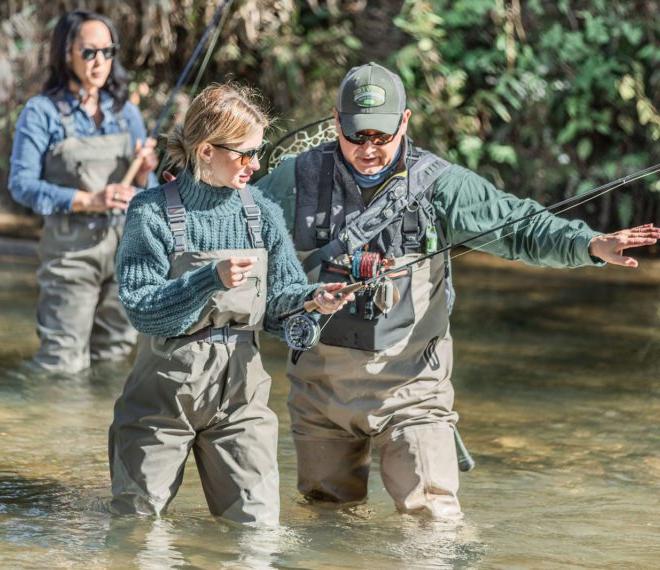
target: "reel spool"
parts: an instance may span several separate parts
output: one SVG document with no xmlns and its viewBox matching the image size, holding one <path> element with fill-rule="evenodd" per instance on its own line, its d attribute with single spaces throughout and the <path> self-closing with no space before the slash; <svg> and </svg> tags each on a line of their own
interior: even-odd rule
<svg viewBox="0 0 660 570">
<path fill-rule="evenodd" d="M 380 253 L 361 250 L 356 250 L 353 254 L 351 265 L 351 272 L 353 277 L 358 280 L 366 280 L 374 277 L 379 273 L 383 259 Z"/>
<path fill-rule="evenodd" d="M 285 341 L 290 348 L 294 350 L 305 351 L 311 349 L 320 341 L 321 331 L 317 318 L 307 313 L 301 313 L 293 316 L 287 319 L 284 324 L 284 335 Z"/>
</svg>

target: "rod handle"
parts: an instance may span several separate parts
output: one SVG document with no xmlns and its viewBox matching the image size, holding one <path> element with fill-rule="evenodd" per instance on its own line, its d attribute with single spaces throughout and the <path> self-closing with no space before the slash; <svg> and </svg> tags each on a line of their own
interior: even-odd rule
<svg viewBox="0 0 660 570">
<path fill-rule="evenodd" d="M 361 289 L 365 286 L 362 282 L 358 282 L 346 286 L 334 294 L 336 299 L 340 299 L 344 296 L 348 295 Z M 318 309 L 319 307 L 315 300 L 311 299 L 313 300 L 306 301 L 303 306 L 306 312 L 312 312 Z"/>
<path fill-rule="evenodd" d="M 133 159 L 133 160 L 121 181 L 121 183 L 126 185 L 130 185 L 137 174 L 142 164 L 142 157 L 137 157 Z"/>
</svg>

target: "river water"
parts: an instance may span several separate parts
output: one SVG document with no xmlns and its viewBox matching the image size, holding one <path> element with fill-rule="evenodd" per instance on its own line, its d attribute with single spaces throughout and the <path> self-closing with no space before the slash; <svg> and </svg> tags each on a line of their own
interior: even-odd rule
<svg viewBox="0 0 660 570">
<path fill-rule="evenodd" d="M 287 386 L 283 372 L 284 350 L 278 341 L 265 341 L 265 364 L 275 379 L 271 401 L 281 420 L 280 448 L 282 524 L 278 529 L 243 529 L 221 522 L 209 516 L 192 459 L 187 468 L 185 481 L 168 514 L 160 519 L 110 516 L 106 440 L 113 405 L 127 372 L 126 366 L 103 366 L 81 375 L 43 378 L 19 372 L 20 362 L 34 353 L 37 343 L 32 320 L 36 295 L 33 260 L 3 258 L 0 270 L 0 568 L 391 568 L 658 568 L 660 556 L 660 260 L 645 260 L 637 271 L 616 268 L 564 271 L 529 268 L 476 254 L 458 258 L 455 269 L 458 297 L 452 327 L 456 343 L 455 386 L 462 435 L 478 463 L 476 470 L 461 476 L 461 498 L 465 518 L 451 524 L 398 515 L 385 491 L 374 461 L 368 503 L 341 510 L 307 505 L 295 490 L 295 458 L 285 406 Z"/>
</svg>

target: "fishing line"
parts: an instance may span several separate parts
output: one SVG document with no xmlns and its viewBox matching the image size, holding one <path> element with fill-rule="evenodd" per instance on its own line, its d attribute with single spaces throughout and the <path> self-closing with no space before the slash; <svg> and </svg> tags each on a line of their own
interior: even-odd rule
<svg viewBox="0 0 660 570">
<path fill-rule="evenodd" d="M 218 41 L 231 11 L 231 6 L 235 0 L 228 0 L 225 5 L 221 19 L 217 27 L 216 27 L 204 57 L 190 91 L 191 95 L 197 92 L 198 87 L 204 73 L 209 63 Z"/>
<path fill-rule="evenodd" d="M 217 7 L 211 22 L 207 26 L 202 35 L 182 72 L 181 73 L 162 110 L 153 129 L 151 130 L 150 137 L 155 139 L 160 131 L 162 124 L 168 115 L 175 97 L 181 89 L 191 72 L 193 67 L 200 55 L 208 37 L 213 29 L 219 26 L 225 7 L 231 4 L 231 0 L 228 2 L 220 2 Z"/>
<path fill-rule="evenodd" d="M 450 250 L 464 245 L 474 240 L 511 225 L 530 220 L 526 227 L 531 224 L 531 219 L 544 212 L 552 212 L 560 208 L 567 207 L 555 213 L 562 213 L 630 183 L 650 175 L 660 172 L 660 163 L 654 165 L 602 185 L 580 196 L 571 197 L 523 216 L 515 220 L 509 221 L 471 237 L 454 244 L 448 245 L 434 252 L 421 256 L 415 260 L 390 269 L 362 282 L 364 286 L 383 278 L 393 273 L 398 272 L 409 267 L 414 271 L 414 266 L 425 260 Z M 515 232 L 511 232 L 507 234 L 480 246 L 455 255 L 451 259 L 461 256 L 507 237 Z M 283 320 L 306 310 L 304 306 L 279 316 L 279 320 Z"/>
<path fill-rule="evenodd" d="M 579 196 L 571 197 L 511 221 L 506 222 L 498 226 L 466 239 L 454 244 L 448 245 L 434 252 L 421 256 L 416 260 L 381 273 L 378 277 L 383 277 L 393 272 L 407 267 L 411 267 L 420 262 L 450 250 L 450 249 L 462 246 L 474 240 L 511 225 L 525 221 L 534 217 L 544 212 L 553 212 L 557 209 L 567 205 L 568 207 L 556 213 L 561 213 L 575 207 L 587 202 L 615 189 L 650 175 L 660 172 L 660 163 L 654 165 L 602 185 Z M 488 243 L 493 243 L 512 234 L 510 233 L 505 236 L 501 236 Z M 464 252 L 456 256 L 468 253 Z"/>
<path fill-rule="evenodd" d="M 320 327 L 320 331 L 321 333 L 328 324 L 333 317 L 338 311 L 335 311 L 329 315 L 325 323 Z"/>
<path fill-rule="evenodd" d="M 156 123 L 149 136 L 156 140 L 159 133 L 164 122 L 168 116 L 176 96 L 183 87 L 191 72 L 193 67 L 200 55 L 210 33 L 215 28 L 214 38 L 212 43 L 213 49 L 220 34 L 221 26 L 227 20 L 223 18 L 226 7 L 231 5 L 233 0 L 219 3 L 211 21 L 205 29 L 186 65 L 180 74 L 175 85 L 158 117 Z M 207 50 L 206 56 L 196 79 L 195 88 L 210 58 L 211 51 Z M 156 173 L 157 178 L 160 178 L 167 164 L 167 160 L 161 160 Z"/>
<path fill-rule="evenodd" d="M 577 202 L 564 209 L 553 212 L 555 216 L 596 199 L 624 185 L 624 183 L 623 183 L 608 189 L 604 190 L 599 193 Z M 483 251 L 484 248 L 498 241 L 506 238 L 517 232 L 514 230 L 490 241 L 475 247 L 471 247 L 465 251 L 451 256 L 449 260 L 453 260 L 459 257 L 466 255 L 475 251 Z M 531 218 L 526 225 L 522 225 L 520 229 L 526 229 L 535 221 Z M 550 211 L 549 208 L 546 210 L 541 210 L 538 212 L 546 211 Z"/>
</svg>

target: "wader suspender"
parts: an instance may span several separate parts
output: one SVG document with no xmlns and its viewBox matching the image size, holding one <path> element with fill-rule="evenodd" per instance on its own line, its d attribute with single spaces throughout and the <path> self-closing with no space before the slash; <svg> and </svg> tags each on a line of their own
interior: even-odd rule
<svg viewBox="0 0 660 570">
<path fill-rule="evenodd" d="M 425 212 L 431 223 L 436 223 L 433 208 L 425 194 L 451 163 L 430 155 L 422 155 L 416 151 L 411 151 L 410 156 L 414 162 L 408 171 L 407 190 L 405 197 L 400 186 L 384 192 L 374 199 L 364 211 L 347 223 L 336 239 L 330 241 L 331 231 L 330 227 L 332 194 L 334 183 L 334 150 L 327 149 L 323 150 L 316 222 L 316 243 L 319 250 L 307 259 L 310 263 L 304 263 L 305 270 L 309 271 L 320 261 L 339 256 L 343 253 L 352 254 L 353 250 L 370 241 L 379 234 L 398 211 L 404 210 L 402 227 L 403 239 L 403 254 L 421 252 L 421 245 L 417 236 L 420 225 L 420 208 Z M 436 228 L 439 236 L 444 243 L 444 233 L 441 228 Z M 366 224 L 367 221 L 377 220 L 377 223 Z"/>
<path fill-rule="evenodd" d="M 321 175 L 320 174 L 321 186 L 318 195 L 318 199 L 319 203 L 316 218 L 316 244 L 319 249 L 328 245 L 330 241 L 331 231 L 331 221 L 332 191 L 334 180 L 334 149 L 330 148 L 324 148 L 322 152 Z"/>
<path fill-rule="evenodd" d="M 186 251 L 186 212 L 181 200 L 176 180 L 167 183 L 163 188 L 166 201 L 166 214 L 169 226 L 174 239 L 174 253 L 181 253 Z"/>
<path fill-rule="evenodd" d="M 253 248 L 263 248 L 264 244 L 261 231 L 261 214 L 260 209 L 256 204 L 248 187 L 247 186 L 238 190 L 241 201 L 243 205 L 243 211 L 246 218 L 249 238 Z"/>
<path fill-rule="evenodd" d="M 186 251 L 186 212 L 178 191 L 178 184 L 175 180 L 162 186 L 166 201 L 166 214 L 169 226 L 174 239 L 174 253 L 181 253 Z M 238 191 L 243 207 L 243 211 L 246 218 L 249 237 L 250 242 L 253 248 L 264 248 L 261 230 L 261 213 L 259 208 L 256 204 L 249 189 L 246 187 Z"/>
<path fill-rule="evenodd" d="M 76 135 L 75 126 L 71 107 L 67 101 L 61 99 L 56 102 L 56 105 L 60 113 L 60 116 L 64 131 L 64 137 L 67 138 L 75 137 Z"/>
<path fill-rule="evenodd" d="M 76 137 L 77 135 L 75 128 L 75 122 L 74 122 L 72 109 L 69 103 L 63 99 L 56 100 L 56 105 L 59 111 L 61 120 L 64 130 L 64 134 L 65 138 Z M 115 113 L 115 119 L 119 127 L 119 132 L 124 132 L 128 131 L 128 123 L 122 113 Z"/>
</svg>

